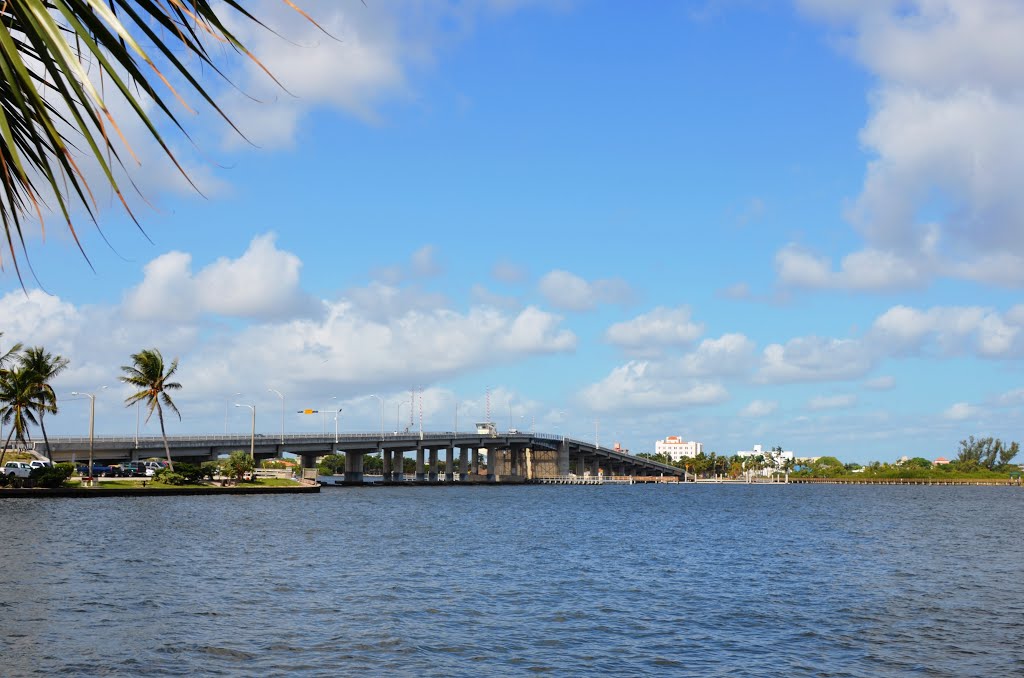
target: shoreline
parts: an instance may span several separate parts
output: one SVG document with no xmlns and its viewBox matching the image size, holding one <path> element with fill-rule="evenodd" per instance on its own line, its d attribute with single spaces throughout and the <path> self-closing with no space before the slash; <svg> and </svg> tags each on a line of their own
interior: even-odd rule
<svg viewBox="0 0 1024 678">
<path fill-rule="evenodd" d="M 101 487 L 85 488 L 0 488 L 0 498 L 72 498 L 168 496 L 217 495 L 289 494 L 315 494 L 320 492 L 321 485 L 308 485 L 257 487 L 192 487 L 188 488 L 170 487 L 128 488 L 105 488 Z"/>
</svg>

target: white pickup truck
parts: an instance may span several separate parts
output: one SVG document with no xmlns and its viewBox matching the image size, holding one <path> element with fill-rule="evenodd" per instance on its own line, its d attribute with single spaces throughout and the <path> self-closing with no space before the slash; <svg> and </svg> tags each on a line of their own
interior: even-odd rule
<svg viewBox="0 0 1024 678">
<path fill-rule="evenodd" d="M 16 461 L 10 461 L 5 463 L 0 472 L 8 476 L 14 476 L 22 478 L 28 478 L 33 468 L 28 463 Z"/>
</svg>

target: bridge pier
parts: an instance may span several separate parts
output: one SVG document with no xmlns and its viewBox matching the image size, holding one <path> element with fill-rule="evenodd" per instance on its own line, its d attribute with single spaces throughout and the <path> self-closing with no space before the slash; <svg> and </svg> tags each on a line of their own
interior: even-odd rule
<svg viewBox="0 0 1024 678">
<path fill-rule="evenodd" d="M 397 482 L 404 482 L 404 465 L 405 451 L 401 449 L 393 449 L 392 452 L 393 457 L 392 464 L 392 481 Z"/>
<path fill-rule="evenodd" d="M 415 479 L 417 482 L 426 480 L 426 476 L 424 466 L 424 453 L 425 451 L 422 445 L 418 445 L 416 451 L 416 458 Z"/>
<path fill-rule="evenodd" d="M 570 471 L 570 456 L 569 445 L 566 439 L 564 437 L 558 449 L 556 459 L 557 471 L 556 475 L 561 476 L 567 476 Z"/>
<path fill-rule="evenodd" d="M 600 465 L 599 460 L 596 456 L 591 463 L 591 477 L 597 477 L 600 473 Z"/>
<path fill-rule="evenodd" d="M 498 478 L 497 465 L 497 449 L 493 447 L 484 448 L 486 453 L 486 469 L 487 471 L 486 478 L 488 482 L 496 482 Z"/>
<path fill-rule="evenodd" d="M 472 475 L 478 475 L 480 470 L 480 448 L 474 447 L 471 450 L 472 460 Z"/>
<path fill-rule="evenodd" d="M 444 479 L 446 482 L 450 482 L 454 481 L 454 446 L 445 448 L 446 457 L 445 460 L 445 470 Z"/>
<path fill-rule="evenodd" d="M 429 450 L 429 458 L 428 481 L 431 482 L 438 482 L 438 447 L 431 447 Z"/>
<path fill-rule="evenodd" d="M 391 480 L 392 468 L 392 463 L 390 450 L 381 449 L 382 469 L 382 478 L 385 482 Z"/>
<path fill-rule="evenodd" d="M 459 459 L 459 481 L 466 481 L 468 477 L 469 460 L 470 449 L 464 446 L 460 448 Z"/>
<path fill-rule="evenodd" d="M 314 453 L 304 453 L 299 455 L 301 460 L 302 468 L 316 468 L 316 458 L 318 455 Z"/>
<path fill-rule="evenodd" d="M 576 475 L 581 477 L 586 474 L 586 461 L 584 456 L 581 450 L 577 458 L 577 466 Z"/>
<path fill-rule="evenodd" d="M 363 478 L 363 454 L 349 451 L 345 451 L 345 469 L 344 480 L 351 483 L 362 482 Z"/>
</svg>

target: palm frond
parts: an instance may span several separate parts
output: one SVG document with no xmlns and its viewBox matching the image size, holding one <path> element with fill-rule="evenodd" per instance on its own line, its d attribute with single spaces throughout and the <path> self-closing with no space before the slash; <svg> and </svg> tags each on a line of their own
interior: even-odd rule
<svg viewBox="0 0 1024 678">
<path fill-rule="evenodd" d="M 134 160 L 134 152 L 97 81 L 113 85 L 111 89 L 127 103 L 129 116 L 139 121 L 185 179 L 198 191 L 143 104 L 150 101 L 161 117 L 188 138 L 186 129 L 172 109 L 172 103 L 191 111 L 186 98 L 196 96 L 237 131 L 235 126 L 181 56 L 193 57 L 200 67 L 226 79 L 206 45 L 221 44 L 270 73 L 228 28 L 227 16 L 234 15 L 263 27 L 263 22 L 235 0 L 7 0 L 0 4 L 0 220 L 3 224 L 3 243 L 0 249 L 0 270 L 8 259 L 22 280 L 21 259 L 28 257 L 24 239 L 30 216 L 45 235 L 44 212 L 57 211 L 85 257 L 72 214 L 79 209 L 96 225 L 96 200 L 81 168 L 84 160 L 96 166 L 130 218 L 138 225 L 115 173 L 126 168 L 116 143 Z M 316 25 L 292 0 L 281 1 Z M 175 88 L 172 80 L 183 81 L 184 92 Z M 44 205 L 45 196 L 52 196 L 55 205 Z"/>
</svg>

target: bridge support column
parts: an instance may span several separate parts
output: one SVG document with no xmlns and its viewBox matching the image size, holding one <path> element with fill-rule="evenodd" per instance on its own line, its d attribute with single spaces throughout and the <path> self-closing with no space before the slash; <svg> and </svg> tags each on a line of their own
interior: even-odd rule
<svg viewBox="0 0 1024 678">
<path fill-rule="evenodd" d="M 392 467 L 391 450 L 381 450 L 382 466 L 382 478 L 385 483 L 392 479 Z"/>
<path fill-rule="evenodd" d="M 302 454 L 300 458 L 301 462 L 303 468 L 316 468 L 316 454 Z"/>
<path fill-rule="evenodd" d="M 480 453 L 478 447 L 471 448 L 472 462 L 472 471 L 473 475 L 478 475 L 480 470 Z"/>
<path fill-rule="evenodd" d="M 421 446 L 417 446 L 416 453 L 415 481 L 424 481 L 426 477 L 424 466 L 424 448 Z"/>
<path fill-rule="evenodd" d="M 469 457 L 470 449 L 464 446 L 460 448 L 459 463 L 459 481 L 467 481 L 469 465 Z"/>
<path fill-rule="evenodd" d="M 577 459 L 577 466 L 576 475 L 581 477 L 585 475 L 586 469 L 585 458 L 581 450 L 579 455 Z"/>
<path fill-rule="evenodd" d="M 570 471 L 570 461 L 569 446 L 564 437 L 557 451 L 556 463 L 557 469 L 557 475 L 562 476 L 567 476 Z"/>
<path fill-rule="evenodd" d="M 486 468 L 487 472 L 486 477 L 488 482 L 495 482 L 498 480 L 497 467 L 497 449 L 492 447 L 490 448 L 485 448 L 486 454 Z"/>
<path fill-rule="evenodd" d="M 405 450 L 401 449 L 394 450 L 393 471 L 395 480 L 402 483 L 405 479 L 404 465 L 405 455 Z"/>
<path fill-rule="evenodd" d="M 444 480 L 451 483 L 454 479 L 454 447 L 445 448 L 446 455 L 445 462 L 445 469 Z"/>
<path fill-rule="evenodd" d="M 600 466 L 599 459 L 595 457 L 591 462 L 591 476 L 596 477 L 600 474 Z"/>
<path fill-rule="evenodd" d="M 345 482 L 362 482 L 363 478 L 363 454 L 350 451 L 345 451 L 345 473 L 344 478 Z"/>
<path fill-rule="evenodd" d="M 429 449 L 429 459 L 428 480 L 431 482 L 438 482 L 438 450 L 435 446 Z"/>
</svg>

